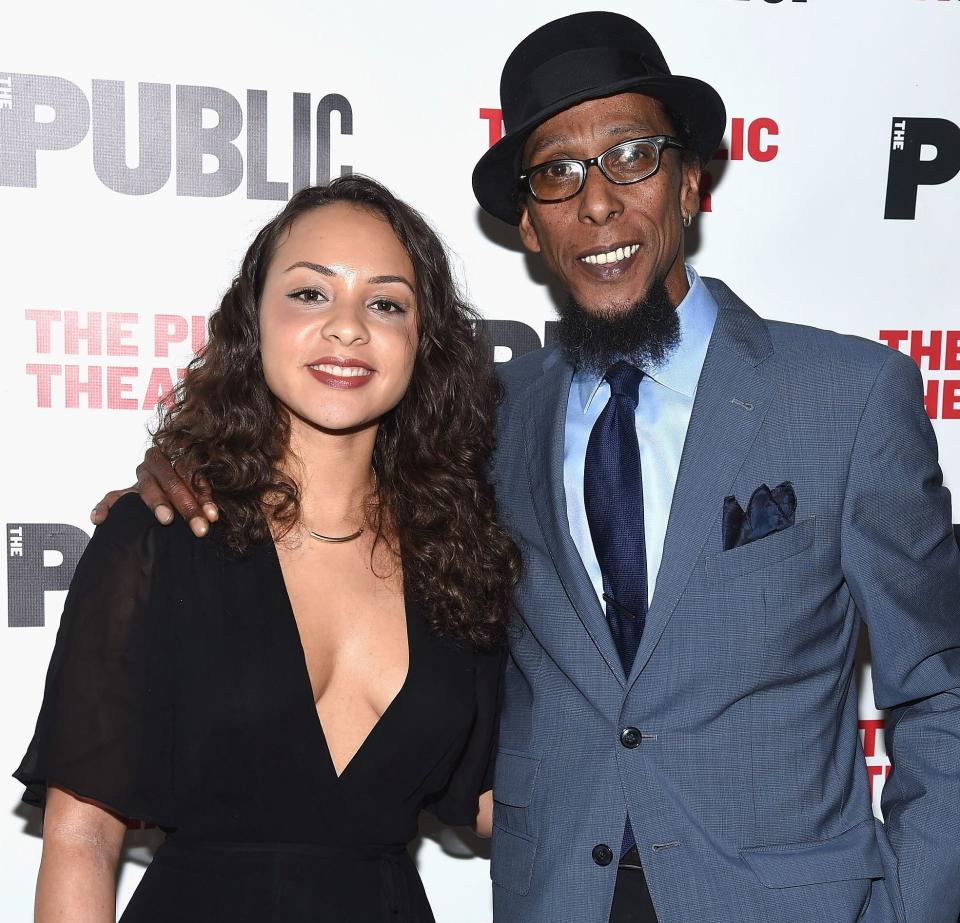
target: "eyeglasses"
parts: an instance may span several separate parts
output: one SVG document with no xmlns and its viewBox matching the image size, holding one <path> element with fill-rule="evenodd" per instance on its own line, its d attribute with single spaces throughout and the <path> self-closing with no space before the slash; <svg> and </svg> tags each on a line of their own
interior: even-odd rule
<svg viewBox="0 0 960 923">
<path fill-rule="evenodd" d="M 662 135 L 632 139 L 619 143 L 593 158 L 581 160 L 568 158 L 548 161 L 531 167 L 519 176 L 520 184 L 538 201 L 548 203 L 560 202 L 577 195 L 584 186 L 589 167 L 595 164 L 607 180 L 620 186 L 638 182 L 656 173 L 660 166 L 662 151 L 666 146 L 683 150 L 684 146 L 675 138 Z"/>
</svg>

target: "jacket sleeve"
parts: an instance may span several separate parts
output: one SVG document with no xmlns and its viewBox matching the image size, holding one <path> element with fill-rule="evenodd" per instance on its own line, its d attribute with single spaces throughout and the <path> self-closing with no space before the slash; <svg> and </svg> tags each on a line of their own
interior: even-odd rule
<svg viewBox="0 0 960 923">
<path fill-rule="evenodd" d="M 891 894 L 906 923 L 956 923 L 960 914 L 960 665 L 960 555 L 952 527 L 950 494 L 943 484 L 935 434 L 924 409 L 922 377 L 912 360 L 892 350 L 879 372 L 861 418 L 853 450 L 844 500 L 841 540 L 841 560 L 844 576 L 869 632 L 876 706 L 887 711 L 886 745 L 893 767 L 881 797 L 885 828 L 896 861 L 886 870 Z"/>
</svg>

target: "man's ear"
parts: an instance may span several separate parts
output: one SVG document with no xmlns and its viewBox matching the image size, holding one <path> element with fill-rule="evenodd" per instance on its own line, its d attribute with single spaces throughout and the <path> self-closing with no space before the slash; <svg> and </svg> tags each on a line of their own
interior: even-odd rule
<svg viewBox="0 0 960 923">
<path fill-rule="evenodd" d="M 519 230 L 522 244 L 529 251 L 535 253 L 539 253 L 541 249 L 538 233 L 528 207 L 525 204 L 522 208 L 519 225 Z"/>
<path fill-rule="evenodd" d="M 693 217 L 700 211 L 700 184 L 702 169 L 698 158 L 690 158 L 683 161 L 681 175 L 680 202 L 682 213 Z"/>
</svg>

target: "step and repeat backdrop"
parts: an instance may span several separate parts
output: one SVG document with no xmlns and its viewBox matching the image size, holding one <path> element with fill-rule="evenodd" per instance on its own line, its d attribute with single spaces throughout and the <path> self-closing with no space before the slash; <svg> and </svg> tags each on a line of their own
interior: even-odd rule
<svg viewBox="0 0 960 923">
<path fill-rule="evenodd" d="M 539 0 L 462 5 L 439 2 L 302 3 L 297 0 L 146 4 L 36 2 L 6 6 L 0 18 L 0 382 L 5 436 L 0 461 L 5 566 L 0 569 L 0 699 L 3 710 L 0 764 L 0 918 L 29 920 L 41 847 L 38 818 L 19 804 L 20 788 L 10 777 L 31 735 L 66 588 L 90 533 L 88 511 L 107 489 L 131 483 L 156 406 L 205 337 L 205 323 L 255 232 L 297 188 L 352 171 L 374 175 L 421 209 L 446 237 L 471 300 L 481 309 L 501 362 L 551 340 L 554 293 L 540 264 L 522 253 L 515 231 L 481 214 L 469 189 L 472 165 L 502 131 L 498 99 L 499 69 L 512 47 L 538 24 L 585 7 Z M 939 437 L 946 482 L 960 490 L 960 314 L 952 280 L 960 189 L 960 106 L 953 77 L 960 38 L 960 0 L 637 0 L 608 6 L 642 21 L 658 39 L 674 72 L 704 77 L 722 93 L 729 111 L 728 133 L 706 172 L 701 214 L 688 234 L 691 261 L 702 274 L 721 277 L 762 315 L 855 333 L 911 355 L 925 375 L 927 409 Z M 440 923 L 489 923 L 491 916 L 485 844 L 425 820 L 416 858 Z M 863 741 L 876 807 L 888 765 L 866 660 L 860 675 Z M 133 831 L 121 879 L 121 907 L 136 885 L 158 834 Z"/>
</svg>

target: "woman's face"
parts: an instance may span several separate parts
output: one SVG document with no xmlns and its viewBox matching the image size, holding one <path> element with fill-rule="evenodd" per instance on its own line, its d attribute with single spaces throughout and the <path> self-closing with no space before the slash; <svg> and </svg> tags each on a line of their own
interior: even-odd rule
<svg viewBox="0 0 960 923">
<path fill-rule="evenodd" d="M 414 270 L 410 257 L 385 218 L 373 211 L 340 201 L 298 216 L 278 247 L 268 268 L 259 313 L 262 362 L 268 387 L 296 419 L 330 431 L 358 430 L 375 423 L 400 402 L 411 380 L 417 346 L 417 311 Z"/>
</svg>

